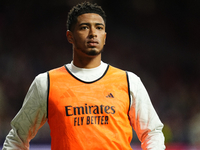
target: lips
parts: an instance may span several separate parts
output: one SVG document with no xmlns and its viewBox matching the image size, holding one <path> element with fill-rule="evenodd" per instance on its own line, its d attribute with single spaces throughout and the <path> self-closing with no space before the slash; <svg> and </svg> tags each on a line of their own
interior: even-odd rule
<svg viewBox="0 0 200 150">
<path fill-rule="evenodd" d="M 96 40 L 89 40 L 87 43 L 88 45 L 93 47 L 98 45 L 100 43 Z"/>
</svg>

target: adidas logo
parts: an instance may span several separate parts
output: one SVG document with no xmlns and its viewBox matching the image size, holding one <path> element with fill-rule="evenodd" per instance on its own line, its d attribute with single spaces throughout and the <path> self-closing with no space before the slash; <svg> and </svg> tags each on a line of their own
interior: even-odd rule
<svg viewBox="0 0 200 150">
<path fill-rule="evenodd" d="M 111 94 L 113 93 L 109 93 L 106 97 L 109 98 L 113 98 L 115 97 Z"/>
</svg>

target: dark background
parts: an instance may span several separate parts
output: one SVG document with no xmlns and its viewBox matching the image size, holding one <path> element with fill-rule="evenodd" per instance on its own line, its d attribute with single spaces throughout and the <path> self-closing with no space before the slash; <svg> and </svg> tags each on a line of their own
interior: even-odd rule
<svg viewBox="0 0 200 150">
<path fill-rule="evenodd" d="M 96 2 L 103 7 L 107 15 L 107 39 L 103 54 L 103 61 L 119 68 L 133 72 L 141 78 L 151 98 L 153 104 L 160 118 L 165 125 L 163 131 L 166 138 L 166 144 L 171 145 L 175 143 L 191 145 L 196 145 L 200 143 L 200 58 L 199 40 L 200 38 L 200 0 L 99 0 L 90 2 Z M 71 62 L 72 58 L 72 48 L 65 37 L 67 15 L 72 6 L 83 1 L 79 0 L 55 0 L 31 0 L 27 1 L 11 0 L 1 0 L 0 3 L 0 145 L 2 145 L 5 138 L 11 128 L 9 123 L 22 106 L 23 100 L 31 83 L 36 75 Z M 50 143 L 49 130 L 46 124 L 38 133 L 32 143 Z M 133 143 L 139 143 L 134 132 Z"/>
</svg>

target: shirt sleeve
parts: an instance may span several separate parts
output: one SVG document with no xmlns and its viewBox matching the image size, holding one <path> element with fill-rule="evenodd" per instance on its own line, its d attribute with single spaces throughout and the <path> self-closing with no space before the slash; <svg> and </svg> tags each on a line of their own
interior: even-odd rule
<svg viewBox="0 0 200 150">
<path fill-rule="evenodd" d="M 164 140 L 164 136 L 162 132 L 163 125 L 158 116 L 152 104 L 148 94 L 144 86 L 139 77 L 134 74 L 130 72 L 128 72 L 130 90 L 131 100 L 131 104 L 129 113 L 130 119 L 131 124 L 141 142 L 141 146 L 143 150 L 163 150 L 165 149 Z"/>
<path fill-rule="evenodd" d="M 4 140 L 3 149 L 1 150 L 28 150 L 29 148 L 29 144 L 30 140 L 34 138 L 37 132 L 42 125 L 46 122 L 47 118 L 47 73 L 43 73 L 43 74 L 38 75 L 34 80 L 31 85 L 24 100 L 22 107 L 18 113 L 11 122 L 11 126 L 12 128 L 6 137 L 5 142 Z"/>
</svg>

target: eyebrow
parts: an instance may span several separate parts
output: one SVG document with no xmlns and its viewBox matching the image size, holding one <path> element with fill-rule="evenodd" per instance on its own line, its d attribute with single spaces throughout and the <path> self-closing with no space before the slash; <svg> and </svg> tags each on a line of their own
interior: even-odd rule
<svg viewBox="0 0 200 150">
<path fill-rule="evenodd" d="M 86 25 L 90 26 L 89 25 L 92 23 L 82 23 L 80 24 L 79 25 L 79 26 Z M 100 25 L 105 26 L 103 23 L 95 23 L 95 25 Z"/>
</svg>

